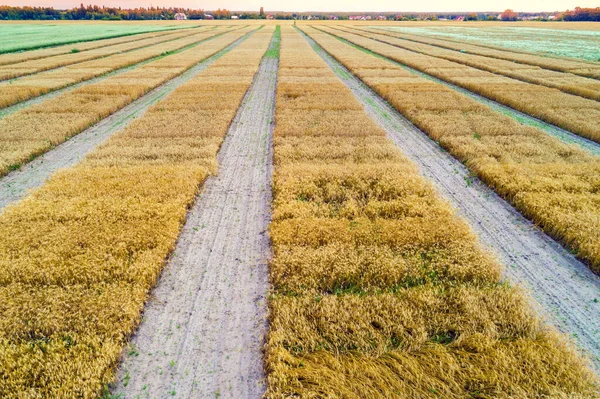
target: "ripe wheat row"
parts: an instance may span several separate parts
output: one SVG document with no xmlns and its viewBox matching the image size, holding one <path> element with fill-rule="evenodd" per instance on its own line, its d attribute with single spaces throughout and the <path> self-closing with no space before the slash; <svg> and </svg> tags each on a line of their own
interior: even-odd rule
<svg viewBox="0 0 600 399">
<path fill-rule="evenodd" d="M 357 35 L 324 27 L 324 30 L 383 56 L 445 81 L 452 83 L 515 109 L 533 116 L 587 138 L 600 142 L 600 103 L 595 101 L 564 93 L 557 89 L 553 89 L 520 81 L 473 68 L 462 64 L 403 49 Z"/>
<path fill-rule="evenodd" d="M 105 384 L 111 381 L 122 349 L 140 320 L 140 314 L 151 287 L 156 283 L 166 258 L 174 246 L 186 214 L 207 175 L 216 172 L 216 155 L 221 143 L 266 50 L 273 32 L 271 27 L 259 31 L 148 111 L 145 115 L 114 136 L 77 166 L 57 173 L 43 186 L 22 202 L 7 208 L 0 215 L 0 315 L 0 397 L 45 398 L 97 398 Z M 213 40 L 206 52 L 214 52 L 223 44 Z"/>
<path fill-rule="evenodd" d="M 36 58 L 36 59 L 13 64 L 0 66 L 0 81 L 41 72 L 68 65 L 105 57 L 115 54 L 135 50 L 144 47 L 157 44 L 191 35 L 191 34 L 205 30 L 201 28 L 196 30 L 172 31 L 164 32 L 158 36 L 154 35 L 144 39 L 140 39 L 112 45 L 108 45 L 95 49 L 83 52 L 71 52 L 67 54 L 42 59 Z M 13 80 L 12 85 L 18 82 Z M 73 50 L 76 47 L 70 46 Z"/>
<path fill-rule="evenodd" d="M 227 46 L 254 28 L 249 27 L 229 32 L 212 40 L 181 52 L 150 62 L 132 70 L 113 76 L 94 84 L 90 84 L 14 113 L 0 120 L 0 177 L 40 154 L 65 141 L 142 96 L 146 93 L 178 75 Z"/>
<path fill-rule="evenodd" d="M 572 248 L 578 256 L 588 262 L 593 270 L 600 272 L 600 159 L 573 145 L 567 145 L 537 129 L 521 125 L 509 117 L 496 112 L 445 86 L 423 78 L 389 62 L 374 56 L 366 56 L 364 52 L 343 43 L 331 36 L 311 28 L 304 28 L 308 34 L 365 83 L 393 105 L 402 114 L 466 165 L 497 192 L 512 203 L 525 215 L 541 226 L 548 233 Z"/>
<path fill-rule="evenodd" d="M 553 71 L 537 66 L 522 64 L 496 58 L 477 55 L 445 48 L 433 44 L 423 43 L 424 38 L 418 42 L 408 39 L 403 35 L 392 35 L 370 30 L 340 29 L 347 32 L 361 35 L 416 52 L 444 59 L 530 83 L 558 89 L 564 92 L 593 100 L 600 100 L 600 81 L 595 79 L 583 77 L 566 72 Z"/>
<path fill-rule="evenodd" d="M 107 46 L 130 42 L 160 36 L 169 31 L 161 30 L 142 34 L 129 35 L 108 39 L 94 40 L 86 42 L 74 43 L 58 46 L 20 52 L 0 54 L 0 66 L 9 64 L 13 64 L 27 61 L 71 53 L 73 49 L 82 52 Z"/>
<path fill-rule="evenodd" d="M 274 142 L 273 220 L 270 229 L 274 256 L 271 264 L 270 327 L 266 352 L 269 398 L 299 397 L 390 398 L 493 396 L 532 397 L 584 397 L 598 393 L 592 374 L 563 338 L 545 329 L 528 308 L 520 291 L 500 282 L 500 265 L 482 249 L 467 225 L 459 218 L 367 115 L 355 98 L 292 27 L 283 27 Z M 377 60 L 362 54 L 361 60 Z"/>
<path fill-rule="evenodd" d="M 191 34 L 188 32 L 184 37 L 168 42 L 149 46 L 144 48 L 99 59 L 84 62 L 64 67 L 59 69 L 41 72 L 33 75 L 23 77 L 13 81 L 0 82 L 0 108 L 4 108 L 46 93 L 56 90 L 118 70 L 186 47 L 207 39 L 223 32 L 210 30 Z"/>
<path fill-rule="evenodd" d="M 461 42 L 459 43 L 449 39 L 439 39 L 427 36 L 423 36 L 403 33 L 401 35 L 397 35 L 388 31 L 377 30 L 378 33 L 384 33 L 399 37 L 404 37 L 413 41 L 436 45 L 442 47 L 462 51 L 466 53 L 474 54 L 511 61 L 523 64 L 543 67 L 543 68 L 561 72 L 565 72 L 589 78 L 600 79 L 600 66 L 596 63 L 573 59 L 561 58 L 554 58 L 535 54 L 496 48 L 491 48 L 487 46 Z"/>
</svg>

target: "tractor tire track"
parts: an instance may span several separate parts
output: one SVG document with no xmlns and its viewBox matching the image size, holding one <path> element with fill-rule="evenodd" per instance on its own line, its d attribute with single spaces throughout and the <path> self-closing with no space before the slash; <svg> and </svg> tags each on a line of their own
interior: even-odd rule
<svg viewBox="0 0 600 399">
<path fill-rule="evenodd" d="M 271 254 L 268 233 L 271 211 L 272 141 L 278 61 L 275 57 L 264 57 L 218 154 L 219 174 L 206 181 L 197 201 L 189 213 L 176 247 L 144 312 L 143 320 L 130 345 L 134 349 L 125 352 L 113 394 L 126 398 L 163 398 L 167 397 L 190 398 L 260 398 L 265 390 L 262 352 L 267 329 L 267 297 L 269 286 L 268 264 Z"/>
<path fill-rule="evenodd" d="M 300 32 L 317 52 L 364 106 L 366 111 L 386 132 L 388 136 L 434 185 L 468 223 L 483 243 L 497 255 L 504 266 L 504 275 L 511 282 L 522 286 L 536 300 L 531 303 L 544 319 L 572 338 L 593 362 L 596 370 L 600 370 L 600 278 L 559 244 L 538 228 L 492 190 L 472 175 L 465 166 L 442 149 L 423 132 L 417 128 L 305 34 Z"/>
</svg>

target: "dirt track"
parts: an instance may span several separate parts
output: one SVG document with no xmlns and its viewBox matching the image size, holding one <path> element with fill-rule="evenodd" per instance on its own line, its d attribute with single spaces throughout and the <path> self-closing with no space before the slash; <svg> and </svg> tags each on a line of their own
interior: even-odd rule
<svg viewBox="0 0 600 399">
<path fill-rule="evenodd" d="M 100 144 L 135 119 L 143 115 L 149 107 L 166 97 L 181 85 L 189 80 L 212 64 L 216 60 L 234 48 L 250 35 L 243 36 L 217 53 L 192 67 L 183 73 L 160 86 L 94 125 L 51 150 L 0 179 L 0 211 L 7 205 L 24 197 L 29 190 L 41 186 L 56 170 L 74 165 Z"/>
<path fill-rule="evenodd" d="M 270 257 L 268 230 L 270 214 L 272 162 L 271 143 L 278 61 L 265 57 L 219 152 L 219 175 L 207 180 L 202 191 L 190 212 L 175 249 L 145 310 L 142 324 L 131 342 L 131 349 L 125 351 L 114 394 L 127 398 L 216 398 L 260 398 L 264 392 L 262 351 L 267 325 L 268 262 Z"/>
<path fill-rule="evenodd" d="M 600 370 L 600 279 L 559 244 L 545 234 L 489 188 L 471 175 L 465 166 L 444 151 L 440 147 L 328 54 L 311 39 L 303 34 L 307 40 L 338 76 L 354 93 L 370 116 L 386 131 L 388 135 L 415 164 L 419 166 L 421 173 L 431 181 L 442 195 L 458 210 L 478 235 L 481 241 L 496 254 L 504 265 L 504 272 L 509 281 L 523 286 L 538 302 L 533 304 L 547 321 L 575 339 L 577 343 L 592 359 L 597 370 Z"/>
</svg>

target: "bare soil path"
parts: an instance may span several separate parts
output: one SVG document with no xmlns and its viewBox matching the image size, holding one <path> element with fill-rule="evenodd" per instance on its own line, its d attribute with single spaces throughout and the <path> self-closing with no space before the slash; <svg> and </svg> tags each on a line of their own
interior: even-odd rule
<svg viewBox="0 0 600 399">
<path fill-rule="evenodd" d="M 524 287 L 536 301 L 532 304 L 548 322 L 573 338 L 581 349 L 590 356 L 597 370 L 600 370 L 600 279 L 559 244 L 540 230 L 488 187 L 470 174 L 467 168 L 445 151 L 345 68 L 309 37 L 301 32 L 305 38 L 360 101 L 369 115 L 384 129 L 393 141 L 420 169 L 422 174 L 430 180 L 444 197 L 458 210 L 459 215 L 465 218 L 482 242 L 496 254 L 504 266 L 504 273 L 508 281 Z"/>
<path fill-rule="evenodd" d="M 208 179 L 189 214 L 175 249 L 145 310 L 140 328 L 131 341 L 130 349 L 125 351 L 114 392 L 115 397 L 134 398 L 260 398 L 264 392 L 263 357 L 262 352 L 267 326 L 268 263 L 270 256 L 268 229 L 271 211 L 272 139 L 278 59 L 265 56 L 218 154 L 219 175 Z"/>
<path fill-rule="evenodd" d="M 122 129 L 136 118 L 142 116 L 151 106 L 167 96 L 180 86 L 205 69 L 218 59 L 230 51 L 247 38 L 252 33 L 251 31 L 212 56 L 197 64 L 183 73 L 151 91 L 147 94 L 107 117 L 95 125 L 73 137 L 18 169 L 0 178 L 0 211 L 7 205 L 24 197 L 31 189 L 41 186 L 56 170 L 74 165 L 100 144 L 116 132 Z"/>
</svg>

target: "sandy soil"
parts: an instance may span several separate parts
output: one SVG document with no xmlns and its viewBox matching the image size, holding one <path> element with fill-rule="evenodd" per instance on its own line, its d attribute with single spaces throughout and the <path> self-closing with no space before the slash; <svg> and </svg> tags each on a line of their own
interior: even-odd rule
<svg viewBox="0 0 600 399">
<path fill-rule="evenodd" d="M 264 392 L 263 357 L 262 351 L 267 327 L 268 262 L 270 258 L 269 236 L 272 163 L 271 142 L 278 60 L 264 59 L 219 152 L 219 175 L 207 180 L 202 191 L 190 212 L 175 249 L 145 310 L 140 328 L 125 351 L 114 392 L 115 396 L 129 398 L 260 398 Z"/>
<path fill-rule="evenodd" d="M 250 35 L 245 35 L 220 51 L 162 85 L 96 124 L 18 169 L 0 178 L 0 211 L 7 205 L 24 197 L 31 189 L 41 186 L 56 170 L 74 165 L 100 144 L 116 132 L 122 129 L 133 120 L 144 114 L 148 108 L 167 96 L 180 86 L 208 67 L 215 61 L 235 47 Z"/>
<path fill-rule="evenodd" d="M 438 190 L 458 211 L 478 235 L 481 241 L 496 254 L 504 266 L 504 274 L 509 281 L 525 288 L 535 300 L 532 304 L 548 322 L 573 338 L 582 350 L 590 356 L 598 371 L 600 364 L 600 279 L 559 244 L 545 234 L 489 188 L 471 175 L 467 169 L 423 133 L 322 49 L 311 39 L 304 35 L 307 40 L 338 76 L 354 93 L 370 116 L 384 129 L 393 141 L 420 169 L 422 174 L 432 182 Z"/>
</svg>

